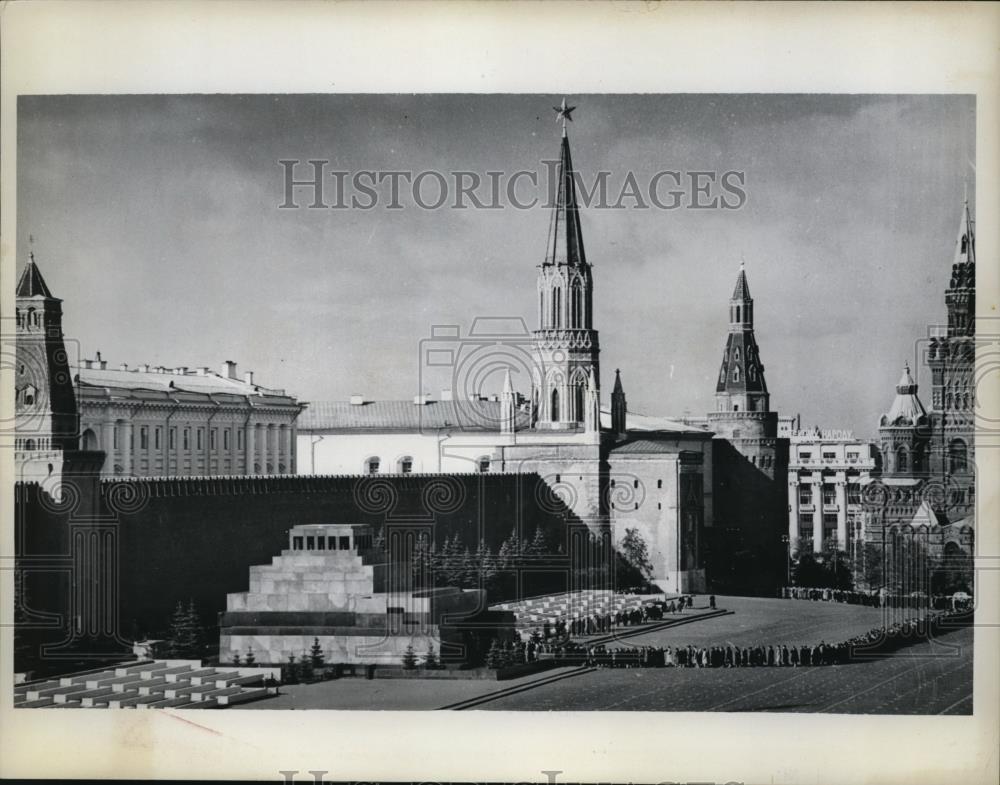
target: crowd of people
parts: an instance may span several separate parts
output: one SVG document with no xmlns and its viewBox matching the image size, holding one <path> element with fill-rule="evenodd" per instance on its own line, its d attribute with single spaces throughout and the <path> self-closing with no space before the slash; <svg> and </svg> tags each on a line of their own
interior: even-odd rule
<svg viewBox="0 0 1000 785">
<path fill-rule="evenodd" d="M 836 602 L 877 607 L 908 608 L 930 608 L 936 610 L 948 610 L 959 611 L 971 608 L 972 598 L 967 594 L 935 595 L 931 596 L 918 592 L 906 594 L 891 594 L 879 589 L 873 590 L 849 590 L 792 586 L 787 586 L 782 589 L 780 596 L 786 599 L 797 599 L 817 601 Z"/>
<path fill-rule="evenodd" d="M 708 646 L 625 646 L 589 645 L 575 641 L 527 643 L 526 660 L 550 659 L 559 664 L 611 668 L 685 667 L 710 668 L 769 667 L 803 667 L 842 664 L 888 653 L 903 646 L 924 641 L 937 634 L 967 622 L 968 614 L 960 612 L 931 613 L 920 619 L 909 619 L 884 627 L 877 627 L 865 633 L 837 643 L 820 642 L 814 645 L 757 644 L 741 646 L 732 644 Z"/>
</svg>

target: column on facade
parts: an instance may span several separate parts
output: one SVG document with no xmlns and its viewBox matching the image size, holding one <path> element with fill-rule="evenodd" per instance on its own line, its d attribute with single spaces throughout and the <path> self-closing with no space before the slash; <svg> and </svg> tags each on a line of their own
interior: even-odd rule
<svg viewBox="0 0 1000 785">
<path fill-rule="evenodd" d="M 256 425 L 253 423 L 248 423 L 244 429 L 245 474 L 254 474 L 254 464 L 256 456 L 255 431 Z"/>
<path fill-rule="evenodd" d="M 835 483 L 837 511 L 837 530 L 838 548 L 845 551 L 847 547 L 847 515 L 846 478 L 845 472 L 837 472 Z"/>
<path fill-rule="evenodd" d="M 230 466 L 228 474 L 234 475 L 239 473 L 238 464 L 238 459 L 239 455 L 237 446 L 238 442 L 237 434 L 238 430 L 232 422 L 227 422 L 226 426 L 227 430 L 230 434 L 229 453 L 229 460 Z"/>
<path fill-rule="evenodd" d="M 813 515 L 812 523 L 813 533 L 813 549 L 814 553 L 822 552 L 823 546 L 823 498 L 822 491 L 823 481 L 822 474 L 818 472 L 812 475 L 810 482 L 812 487 Z"/>
<path fill-rule="evenodd" d="M 290 435 L 289 474 L 297 474 L 297 428 L 294 422 L 289 429 Z"/>
<path fill-rule="evenodd" d="M 285 473 L 293 474 L 292 465 L 295 444 L 292 437 L 292 427 L 286 424 L 281 426 L 283 461 L 285 468 Z"/>
<path fill-rule="evenodd" d="M 124 433 L 121 442 L 123 475 L 132 475 L 132 467 L 133 451 L 132 447 L 133 429 L 131 421 L 125 420 L 123 429 Z"/>
<path fill-rule="evenodd" d="M 788 529 L 789 547 L 792 553 L 797 549 L 799 540 L 799 479 L 797 473 L 794 475 L 789 476 L 788 485 L 789 510 Z"/>
<path fill-rule="evenodd" d="M 278 474 L 279 468 L 279 437 L 278 426 L 272 423 L 268 427 L 268 435 L 269 457 L 271 465 L 271 474 Z"/>
<path fill-rule="evenodd" d="M 110 475 L 114 473 L 115 456 L 114 441 L 115 424 L 114 421 L 106 421 L 101 424 L 101 448 L 106 454 L 103 474 Z"/>
</svg>

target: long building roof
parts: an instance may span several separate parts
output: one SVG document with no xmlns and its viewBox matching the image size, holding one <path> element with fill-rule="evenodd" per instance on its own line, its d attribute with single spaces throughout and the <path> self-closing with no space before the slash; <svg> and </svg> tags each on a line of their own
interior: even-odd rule
<svg viewBox="0 0 1000 785">
<path fill-rule="evenodd" d="M 293 404 L 296 400 L 282 390 L 266 388 L 237 378 L 229 378 L 213 372 L 202 373 L 189 370 L 185 372 L 166 370 L 162 372 L 155 371 L 90 368 L 83 367 L 77 370 L 77 379 L 81 392 L 86 393 L 89 388 L 104 388 L 119 394 L 129 395 L 147 393 L 160 394 L 164 396 L 175 393 L 189 393 L 203 396 L 222 395 L 275 399 L 281 399 Z"/>
</svg>

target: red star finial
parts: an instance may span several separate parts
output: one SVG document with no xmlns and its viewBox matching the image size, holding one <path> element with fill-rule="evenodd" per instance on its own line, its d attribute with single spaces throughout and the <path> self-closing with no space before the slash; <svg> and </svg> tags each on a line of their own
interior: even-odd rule
<svg viewBox="0 0 1000 785">
<path fill-rule="evenodd" d="M 566 131 L 566 122 L 568 121 L 572 122 L 571 113 L 578 107 L 574 106 L 567 106 L 566 98 L 563 98 L 560 106 L 553 107 L 553 110 L 557 113 L 556 120 L 557 122 L 561 121 L 564 135 Z"/>
</svg>

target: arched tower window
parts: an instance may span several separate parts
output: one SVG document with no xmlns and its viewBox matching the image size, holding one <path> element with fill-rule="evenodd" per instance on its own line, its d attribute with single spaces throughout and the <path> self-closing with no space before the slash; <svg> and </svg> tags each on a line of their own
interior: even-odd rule
<svg viewBox="0 0 1000 785">
<path fill-rule="evenodd" d="M 581 383 L 577 383 L 574 387 L 574 395 L 575 419 L 579 421 L 584 421 L 584 388 Z"/>
<path fill-rule="evenodd" d="M 539 291 L 539 321 L 540 327 L 544 329 L 546 327 L 545 320 L 544 291 Z"/>
<path fill-rule="evenodd" d="M 560 402 L 558 389 L 553 389 L 551 394 L 550 417 L 551 422 L 558 422 L 560 419 Z"/>
<path fill-rule="evenodd" d="M 909 471 L 908 451 L 904 445 L 897 448 L 896 457 L 896 472 L 900 472 L 900 473 Z"/>
<path fill-rule="evenodd" d="M 953 439 L 949 445 L 949 473 L 965 472 L 968 466 L 967 449 L 966 443 L 961 439 Z"/>
<path fill-rule="evenodd" d="M 740 322 L 741 320 L 741 306 L 737 305 L 736 308 L 736 322 Z"/>
<path fill-rule="evenodd" d="M 582 313 L 583 309 L 582 304 L 582 290 L 579 280 L 573 282 L 571 294 L 571 308 L 572 314 L 570 327 L 575 328 L 579 328 L 583 326 L 581 322 Z"/>
</svg>

